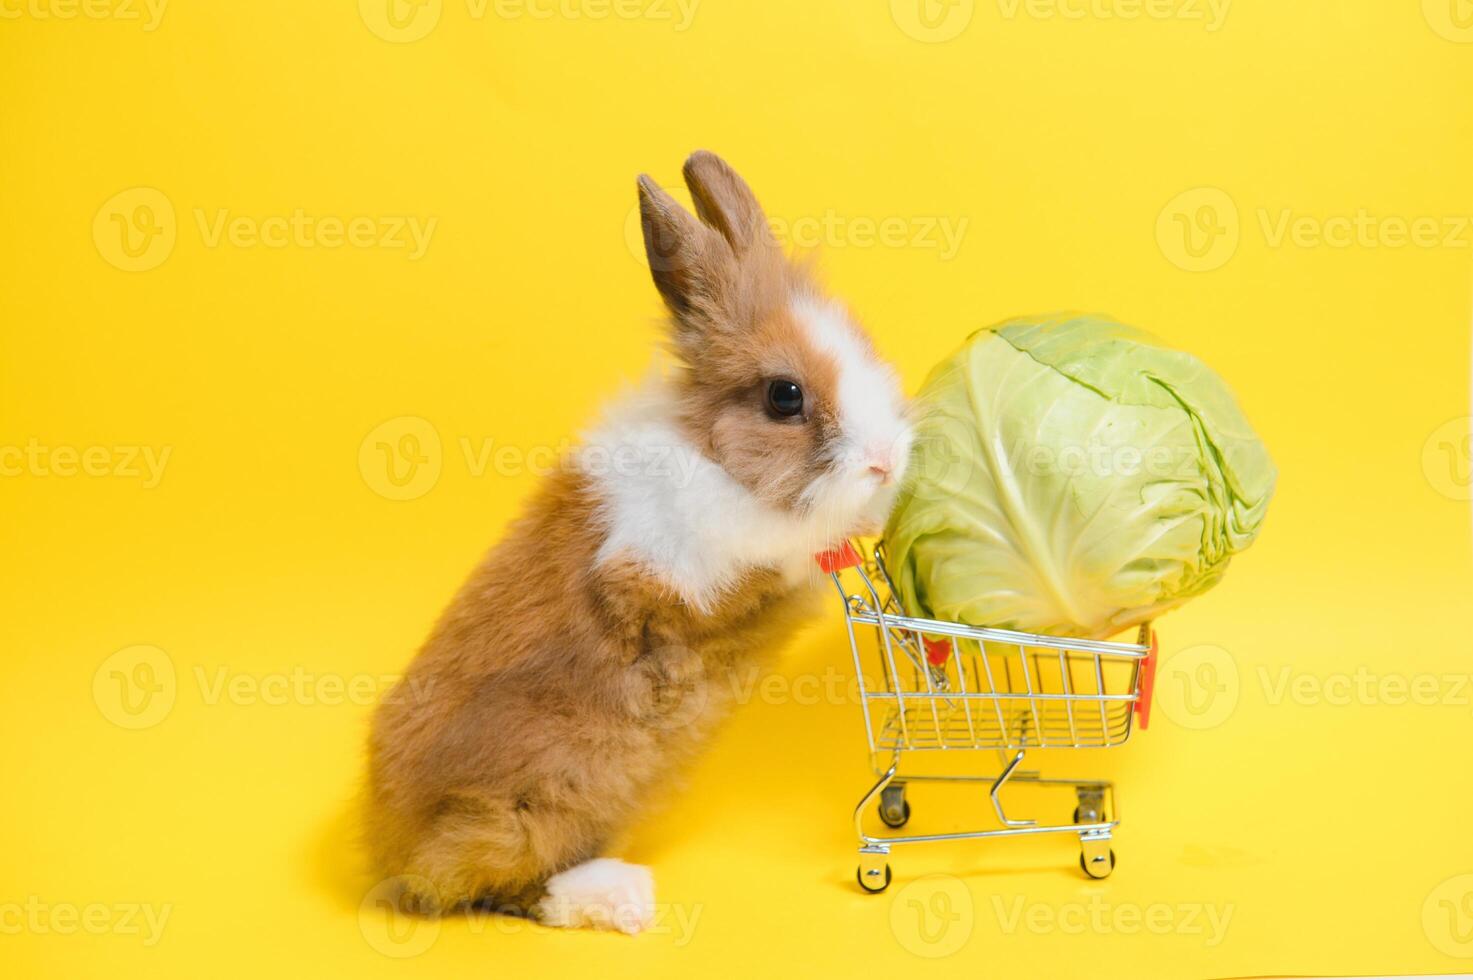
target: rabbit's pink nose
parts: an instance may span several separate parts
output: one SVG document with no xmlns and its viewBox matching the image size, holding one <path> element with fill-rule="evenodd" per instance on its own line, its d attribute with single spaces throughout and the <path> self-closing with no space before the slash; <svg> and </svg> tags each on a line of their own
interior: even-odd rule
<svg viewBox="0 0 1473 980">
<path fill-rule="evenodd" d="M 885 462 L 870 462 L 868 466 L 868 471 L 873 474 L 879 477 L 882 485 L 888 484 L 892 478 L 893 470 L 889 463 Z"/>
</svg>

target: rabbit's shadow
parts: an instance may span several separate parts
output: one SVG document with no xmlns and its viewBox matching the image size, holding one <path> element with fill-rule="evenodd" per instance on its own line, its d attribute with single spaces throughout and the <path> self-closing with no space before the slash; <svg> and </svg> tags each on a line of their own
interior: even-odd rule
<svg viewBox="0 0 1473 980">
<path fill-rule="evenodd" d="M 356 798 L 341 801 L 305 841 L 304 867 L 314 890 L 327 897 L 335 909 L 354 913 L 382 882 L 372 869 L 365 844 L 361 804 Z M 706 806 L 690 806 L 685 792 L 688 779 L 673 777 L 670 791 L 652 804 L 648 818 L 638 822 L 622 841 L 611 842 L 615 849 L 630 860 L 646 864 L 656 863 L 666 854 L 681 847 L 684 842 L 701 835 L 702 825 L 707 822 Z M 740 800 L 730 800 L 727 805 L 740 809 Z"/>
<path fill-rule="evenodd" d="M 308 840 L 305 864 L 312 882 L 318 891 L 327 896 L 335 907 L 347 911 L 356 911 L 377 882 L 370 870 L 366 852 L 362 844 L 362 828 L 359 805 L 353 799 L 341 803 Z"/>
</svg>

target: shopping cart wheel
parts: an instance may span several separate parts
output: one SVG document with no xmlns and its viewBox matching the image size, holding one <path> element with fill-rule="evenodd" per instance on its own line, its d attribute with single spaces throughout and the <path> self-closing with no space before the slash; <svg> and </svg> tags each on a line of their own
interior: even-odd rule
<svg viewBox="0 0 1473 980">
<path fill-rule="evenodd" d="M 1090 877 L 1094 879 L 1102 879 L 1108 877 L 1114 869 L 1116 862 L 1116 856 L 1112 849 L 1105 847 L 1103 851 L 1093 848 L 1086 842 L 1080 855 L 1079 862 L 1082 870 Z"/>
<path fill-rule="evenodd" d="M 910 819 L 911 809 L 905 797 L 905 787 L 903 783 L 889 785 L 882 790 L 878 810 L 881 819 L 888 827 L 896 829 L 903 827 Z"/>
<path fill-rule="evenodd" d="M 1098 785 L 1082 785 L 1076 787 L 1078 805 L 1074 810 L 1073 821 L 1076 825 L 1082 823 L 1088 824 L 1105 822 L 1104 805 L 1105 787 Z"/>
<path fill-rule="evenodd" d="M 876 894 L 884 891 L 890 885 L 892 878 L 892 872 L 889 863 L 884 863 L 883 868 L 883 881 L 880 880 L 881 869 L 872 865 L 867 868 L 863 863 L 857 869 L 856 876 L 858 883 L 863 890 L 869 893 Z"/>
<path fill-rule="evenodd" d="M 911 813 L 911 808 L 908 802 L 901 800 L 899 812 L 886 808 L 882 801 L 879 810 L 879 814 L 882 821 L 889 827 L 896 829 L 903 827 L 909 820 Z"/>
</svg>

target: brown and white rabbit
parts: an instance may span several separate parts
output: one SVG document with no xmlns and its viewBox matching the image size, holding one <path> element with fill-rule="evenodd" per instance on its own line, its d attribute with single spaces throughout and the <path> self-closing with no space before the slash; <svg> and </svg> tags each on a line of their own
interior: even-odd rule
<svg viewBox="0 0 1473 980">
<path fill-rule="evenodd" d="M 647 177 L 638 179 L 644 237 L 654 281 L 668 308 L 678 369 L 612 406 L 571 465 L 549 479 L 464 585 L 407 671 L 401 687 L 422 695 L 387 698 L 374 715 L 366 831 L 379 872 L 400 880 L 406 906 L 430 914 L 474 905 L 534 916 L 546 924 L 640 930 L 652 921 L 654 898 L 649 870 L 601 856 L 724 713 L 734 688 L 729 675 L 780 646 L 813 605 L 813 554 L 884 521 L 912 442 L 898 380 L 851 317 L 780 251 L 754 194 L 725 161 L 699 151 L 683 167 L 699 221 Z"/>
</svg>

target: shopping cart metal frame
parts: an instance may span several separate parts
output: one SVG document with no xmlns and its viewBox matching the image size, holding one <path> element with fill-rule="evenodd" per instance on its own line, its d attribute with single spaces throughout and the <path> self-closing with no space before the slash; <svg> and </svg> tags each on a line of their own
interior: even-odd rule
<svg viewBox="0 0 1473 980">
<path fill-rule="evenodd" d="M 1142 730 L 1148 726 L 1157 644 L 1149 622 L 1140 627 L 1137 643 L 1094 641 L 971 626 L 907 615 L 885 566 L 883 545 L 877 543 L 867 555 L 850 543 L 817 557 L 822 570 L 830 575 L 842 600 L 873 768 L 878 779 L 854 808 L 854 824 L 860 842 L 857 881 L 866 892 L 881 892 L 891 883 L 890 850 L 899 845 L 1046 834 L 1077 834 L 1081 869 L 1092 878 L 1108 877 L 1116 864 L 1111 842 L 1120 819 L 1112 782 L 1085 778 L 1044 778 L 1039 771 L 1020 769 L 1028 750 L 1036 748 L 1111 748 L 1127 742 L 1137 719 Z M 908 782 L 985 782 L 998 827 L 947 833 L 877 836 L 866 831 L 864 817 L 873 803 L 886 827 L 899 831 L 911 816 L 905 790 Z M 1070 822 L 1053 824 L 1009 817 L 999 793 L 1010 783 L 1073 788 L 1077 804 Z M 943 774 L 900 767 L 906 754 L 978 751 L 996 750 L 999 769 L 985 774 Z M 859 638 L 865 628 L 874 629 L 882 681 L 871 687 Z M 851 571 L 863 590 L 846 590 L 843 574 Z"/>
</svg>

